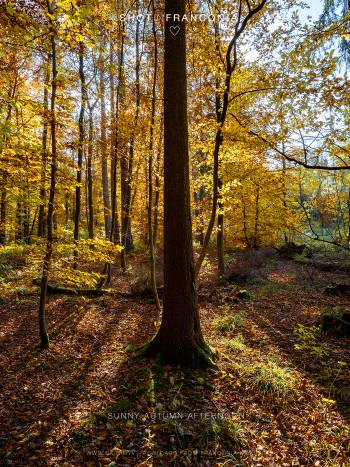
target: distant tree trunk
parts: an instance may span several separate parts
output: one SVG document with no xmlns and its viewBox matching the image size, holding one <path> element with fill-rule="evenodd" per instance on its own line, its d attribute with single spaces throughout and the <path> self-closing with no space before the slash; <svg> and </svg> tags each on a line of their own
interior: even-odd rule
<svg viewBox="0 0 350 467">
<path fill-rule="evenodd" d="M 223 132 L 228 110 L 232 76 L 237 66 L 237 41 L 253 17 L 259 13 L 263 8 L 267 0 L 261 0 L 253 9 L 248 3 L 248 12 L 246 16 L 242 16 L 242 1 L 239 2 L 239 9 L 237 22 L 234 28 L 234 35 L 227 48 L 225 60 L 225 82 L 222 100 L 222 104 L 217 111 L 217 126 L 213 156 L 214 163 L 213 168 L 213 194 L 211 215 L 204 239 L 203 245 L 195 266 L 196 278 L 198 276 L 202 264 L 207 252 L 216 217 L 217 207 L 219 195 L 218 180 L 219 182 L 219 169 L 220 163 L 219 158 L 223 140 Z M 216 87 L 216 109 L 218 109 L 218 87 Z M 217 43 L 217 33 L 216 31 L 216 45 Z"/>
<path fill-rule="evenodd" d="M 161 307 L 158 295 L 156 279 L 156 265 L 154 241 L 153 216 L 153 170 L 154 136 L 155 119 L 156 109 L 157 79 L 158 57 L 158 47 L 156 26 L 155 19 L 155 9 L 154 0 L 152 0 L 152 13 L 153 19 L 152 28 L 154 40 L 154 63 L 153 74 L 152 97 L 151 111 L 150 130 L 149 152 L 148 165 L 148 219 L 149 237 L 150 259 L 151 285 L 158 312 L 161 313 Z"/>
<path fill-rule="evenodd" d="M 44 259 L 43 269 L 40 292 L 39 317 L 40 348 L 45 349 L 49 347 L 49 339 L 46 326 L 45 312 L 47 296 L 47 290 L 48 278 L 53 248 L 53 221 L 54 205 L 56 185 L 57 161 L 56 125 L 55 106 L 57 83 L 56 49 L 55 34 L 55 30 L 52 18 L 54 11 L 50 0 L 47 0 L 47 7 L 49 15 L 51 49 L 52 57 L 52 77 L 51 92 L 50 115 L 51 137 L 52 158 L 51 159 L 51 174 L 47 221 L 47 234 L 46 251 Z"/>
<path fill-rule="evenodd" d="M 253 248 L 257 248 L 259 245 L 258 231 L 259 227 L 259 212 L 260 188 L 258 185 L 256 189 L 255 206 L 255 212 L 254 229 L 254 233 Z"/>
<path fill-rule="evenodd" d="M 153 239 L 155 251 L 156 251 L 157 247 L 158 230 L 159 208 L 159 204 L 161 184 L 160 174 L 161 168 L 162 141 L 162 137 L 163 121 L 164 119 L 162 114 L 160 125 L 160 129 L 158 146 L 157 155 L 156 167 L 155 182 L 155 191 L 154 214 L 154 226 Z"/>
<path fill-rule="evenodd" d="M 78 157 L 78 164 L 76 181 L 75 200 L 74 234 L 74 241 L 77 243 L 80 237 L 80 226 L 81 204 L 81 191 L 82 173 L 83 159 L 85 136 L 85 130 L 84 126 L 85 118 L 85 107 L 87 94 L 86 91 L 85 75 L 84 70 L 84 47 L 83 43 L 80 43 L 79 48 L 79 72 L 81 87 L 81 104 L 79 118 L 79 134 Z M 76 269 L 77 265 L 75 262 L 74 266 Z"/>
<path fill-rule="evenodd" d="M 128 158 L 126 155 L 123 165 L 122 188 L 122 245 L 124 248 L 122 255 L 124 258 L 121 263 L 126 263 L 126 253 L 130 252 L 133 248 L 133 242 L 131 226 L 131 198 L 133 171 L 133 167 L 135 147 L 135 143 L 140 107 L 140 66 L 139 35 L 140 23 L 138 20 L 136 24 L 135 47 L 135 94 L 136 104 L 135 115 L 129 143 L 129 153 Z M 137 0 L 136 5 L 136 15 L 138 15 L 139 9 L 139 1 Z M 123 264 L 123 268 L 125 269 L 126 264 Z"/>
<path fill-rule="evenodd" d="M 286 178 L 286 160 L 283 156 L 282 159 L 282 187 L 283 205 L 284 209 L 285 207 L 285 213 L 287 210 L 287 197 Z M 288 241 L 288 234 L 286 230 L 284 232 L 284 240 L 286 244 Z M 284 142 L 282 146 L 282 150 L 283 152 L 285 151 Z"/>
<path fill-rule="evenodd" d="M 164 81 L 164 272 L 164 294 L 162 323 L 156 337 L 141 350 L 142 354 L 151 357 L 157 356 L 164 363 L 195 367 L 203 367 L 211 364 L 210 351 L 205 343 L 201 332 L 197 301 L 193 256 L 190 201 L 187 107 L 186 56 L 185 22 L 176 21 L 177 15 L 182 18 L 185 12 L 185 0 L 165 0 L 165 58 Z M 180 32 L 175 36 L 171 33 L 174 27 L 178 27 Z"/>
<path fill-rule="evenodd" d="M 219 193 L 218 202 L 218 206 L 219 210 L 217 218 L 217 245 L 218 267 L 220 277 L 224 276 L 225 272 L 224 249 L 224 206 L 221 192 L 222 188 L 222 177 L 220 176 L 218 180 L 218 189 Z"/>
<path fill-rule="evenodd" d="M 65 196 L 65 228 L 68 229 L 69 225 L 70 214 L 69 201 L 69 193 L 70 192 L 66 191 Z"/>
<path fill-rule="evenodd" d="M 16 224 L 15 241 L 20 243 L 23 239 L 23 207 L 22 202 L 18 198 L 16 205 Z M 20 188 L 20 198 L 22 195 L 22 191 Z"/>
<path fill-rule="evenodd" d="M 243 194 L 242 196 L 242 200 L 243 218 L 243 229 L 246 242 L 247 246 L 250 248 L 251 246 L 248 234 L 247 219 L 246 206 Z"/>
<path fill-rule="evenodd" d="M 116 165 L 118 158 L 118 152 L 122 153 L 119 155 L 120 165 L 120 180 L 121 202 L 121 244 L 123 247 L 120 258 L 122 271 L 125 271 L 127 266 L 126 261 L 125 241 L 126 237 L 126 210 L 127 202 L 126 193 L 127 195 L 126 185 L 128 177 L 128 169 L 127 152 L 125 147 L 121 147 L 119 139 L 120 138 L 119 129 L 120 111 L 125 105 L 125 87 L 124 64 L 124 42 L 125 26 L 123 21 L 122 23 L 122 32 L 119 56 L 118 89 L 117 87 L 116 121 L 116 126 L 117 130 L 116 135 Z"/>
<path fill-rule="evenodd" d="M 30 242 L 30 197 L 29 182 L 27 174 L 26 175 L 25 194 L 23 202 L 23 238 L 25 243 L 29 244 Z M 29 161 L 27 156 L 26 164 L 29 165 Z"/>
<path fill-rule="evenodd" d="M 47 147 L 48 125 L 48 90 L 50 75 L 50 62 L 48 57 L 46 64 L 45 75 L 44 87 L 43 108 L 43 121 L 42 144 L 42 156 L 41 177 L 40 198 L 40 202 L 38 220 L 38 237 L 44 237 L 46 234 L 45 204 L 46 202 L 46 182 L 47 160 Z"/>
<path fill-rule="evenodd" d="M 104 59 L 102 51 L 103 49 L 103 44 L 101 46 L 99 61 L 100 85 L 100 95 L 101 117 L 101 137 L 100 141 L 102 164 L 102 186 L 103 190 L 104 210 L 105 228 L 106 238 L 110 238 L 111 228 L 111 205 L 109 191 L 108 171 L 107 158 L 106 124 L 106 116 L 105 93 Z"/>
<path fill-rule="evenodd" d="M 124 86 L 124 45 L 125 25 L 123 21 L 120 22 L 120 41 L 118 53 L 118 81 L 116 93 L 115 113 L 114 124 L 114 144 L 111 162 L 111 189 L 112 211 L 110 241 L 120 245 L 120 239 L 117 196 L 117 172 L 119 153 L 121 147 L 119 130 L 120 120 L 120 110 L 124 104 L 124 95 L 125 91 Z M 107 272 L 107 283 L 111 283 L 111 264 L 109 263 L 105 265 L 105 272 Z M 124 271 L 126 267 L 124 251 L 121 251 L 121 265 Z M 121 175 L 122 172 L 124 157 L 120 157 Z M 123 10 L 123 3 L 122 5 L 122 12 Z"/>
<path fill-rule="evenodd" d="M 0 244 L 6 244 L 6 222 L 7 200 L 7 191 L 6 184 L 7 174 L 6 170 L 0 169 Z M 16 68 L 13 87 L 11 85 L 8 91 L 9 102 L 7 108 L 7 112 L 5 120 L 5 126 L 10 122 L 11 116 L 13 106 L 12 103 L 16 93 L 18 81 L 18 71 Z M 2 147 L 5 146 L 7 138 L 5 133 L 4 137 L 3 135 Z M 0 146 L 0 151 L 2 149 Z"/>
<path fill-rule="evenodd" d="M 115 98 L 115 78 L 114 67 L 113 44 L 112 40 L 110 41 L 109 62 L 110 93 L 110 108 L 111 120 L 110 124 L 111 128 L 110 149 L 111 171 L 111 185 L 115 183 L 114 218 L 113 240 L 115 244 L 120 244 L 120 233 L 118 209 L 117 194 L 117 183 L 118 179 L 117 175 L 118 159 L 118 155 L 116 151 L 116 140 L 117 136 L 116 119 L 118 117 L 117 112 Z M 117 98 L 119 103 L 119 93 L 117 90 Z M 124 42 L 124 38 L 120 39 Z"/>
<path fill-rule="evenodd" d="M 88 231 L 90 239 L 94 239 L 94 218 L 93 195 L 93 176 L 92 169 L 93 147 L 93 114 L 92 109 L 90 109 L 89 116 L 89 133 L 88 137 L 87 160 L 87 181 L 88 197 L 87 195 L 88 201 Z"/>
<path fill-rule="evenodd" d="M 6 186 L 5 182 L 2 178 L 0 181 L 0 245 L 4 245 L 6 242 Z"/>
</svg>

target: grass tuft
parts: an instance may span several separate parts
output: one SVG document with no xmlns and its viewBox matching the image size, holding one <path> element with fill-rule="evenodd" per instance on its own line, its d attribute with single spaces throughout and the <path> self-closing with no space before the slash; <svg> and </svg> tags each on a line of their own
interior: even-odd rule
<svg viewBox="0 0 350 467">
<path fill-rule="evenodd" d="M 223 340 L 223 344 L 230 348 L 232 351 L 237 352 L 242 352 L 248 349 L 244 342 L 244 338 L 242 334 L 238 334 L 238 335 L 231 339 L 227 339 Z"/>
<path fill-rule="evenodd" d="M 215 328 L 222 334 L 226 334 L 233 331 L 244 324 L 245 318 L 240 314 L 235 314 L 232 316 L 225 316 L 214 319 L 213 323 Z"/>
<path fill-rule="evenodd" d="M 276 362 L 269 360 L 268 362 L 256 364 L 248 370 L 248 379 L 252 387 L 254 387 L 260 394 L 272 397 L 276 402 L 283 403 L 292 398 L 295 393 L 295 377 L 289 369 L 280 367 Z"/>
</svg>

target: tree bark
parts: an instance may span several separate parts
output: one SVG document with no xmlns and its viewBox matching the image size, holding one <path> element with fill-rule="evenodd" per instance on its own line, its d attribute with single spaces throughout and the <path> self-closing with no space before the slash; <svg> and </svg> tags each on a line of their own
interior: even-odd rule
<svg viewBox="0 0 350 467">
<path fill-rule="evenodd" d="M 110 93 L 110 110 L 111 120 L 110 125 L 111 129 L 110 148 L 111 172 L 111 186 L 113 184 L 115 195 L 114 201 L 112 200 L 114 212 L 114 220 L 113 237 L 111 241 L 113 240 L 115 244 L 120 244 L 120 232 L 117 197 L 117 183 L 118 179 L 117 174 L 118 158 L 116 142 L 117 134 L 116 120 L 118 117 L 118 112 L 116 108 L 115 91 L 115 78 L 114 67 L 113 44 L 112 40 L 110 41 L 109 62 Z M 119 103 L 119 87 L 118 85 L 117 94 L 117 100 Z"/>
<path fill-rule="evenodd" d="M 1 179 L 0 184 L 0 245 L 4 245 L 6 242 L 6 188 L 5 181 Z"/>
<path fill-rule="evenodd" d="M 218 180 L 218 185 L 219 195 L 218 204 L 219 212 L 217 218 L 217 245 L 218 267 L 220 277 L 223 277 L 225 273 L 224 247 L 224 206 L 222 197 L 221 193 L 222 187 L 222 180 L 221 175 Z"/>
<path fill-rule="evenodd" d="M 158 57 L 158 48 L 157 33 L 155 19 L 155 9 L 154 0 L 152 0 L 152 17 L 153 15 L 152 29 L 154 40 L 154 62 L 153 73 L 152 96 L 150 128 L 149 154 L 148 163 L 148 220 L 149 238 L 150 260 L 151 286 L 157 309 L 160 314 L 161 308 L 157 289 L 156 276 L 156 264 L 154 240 L 153 215 L 153 173 L 154 139 L 154 133 L 156 109 L 157 79 Z"/>
<path fill-rule="evenodd" d="M 104 61 L 103 63 L 104 58 L 102 52 L 103 44 L 101 47 L 99 60 L 100 94 L 101 120 L 101 134 L 100 143 L 102 162 L 102 182 L 103 194 L 104 208 L 105 230 L 106 238 L 109 239 L 111 231 L 111 205 L 109 191 L 108 171 L 107 158 L 106 126 L 106 115 L 105 94 L 105 90 Z"/>
<path fill-rule="evenodd" d="M 74 231 L 74 240 L 76 245 L 80 237 L 80 226 L 81 204 L 81 194 L 82 172 L 83 159 L 85 136 L 85 131 L 84 127 L 85 119 L 85 108 L 87 95 L 86 88 L 84 68 L 84 47 L 83 43 L 80 43 L 79 48 L 79 72 L 81 87 L 81 105 L 79 117 L 79 133 L 78 156 L 78 163 L 76 180 L 75 201 Z M 73 268 L 77 268 L 77 264 L 75 263 Z M 75 256 L 77 256 L 77 250 L 75 250 Z"/>
<path fill-rule="evenodd" d="M 162 363 L 194 367 L 203 367 L 212 364 L 209 348 L 205 343 L 201 331 L 197 300 L 193 256 L 190 198 L 187 107 L 186 49 L 185 23 L 177 20 L 177 14 L 181 19 L 185 12 L 185 0 L 165 0 L 165 59 L 164 82 L 164 294 L 162 322 L 155 339 L 141 350 L 142 354 L 149 357 L 157 357 Z M 175 28 L 179 28 L 176 37 L 171 33 Z"/>
<path fill-rule="evenodd" d="M 88 201 L 88 233 L 90 239 L 94 239 L 94 218 L 93 195 L 93 175 L 92 170 L 93 148 L 93 133 L 94 129 L 93 124 L 93 112 L 90 108 L 89 117 L 89 132 L 88 139 L 87 162 L 87 181 L 88 197 L 87 195 Z"/>
<path fill-rule="evenodd" d="M 45 205 L 46 201 L 46 182 L 47 160 L 47 147 L 48 125 L 48 90 L 50 75 L 50 62 L 48 57 L 45 72 L 44 93 L 43 100 L 43 121 L 42 144 L 42 156 L 41 177 L 40 198 L 40 202 L 38 220 L 38 237 L 45 237 L 46 233 Z"/>
<path fill-rule="evenodd" d="M 53 221 L 54 205 L 56 185 L 57 161 L 56 125 L 55 105 L 57 86 L 57 75 L 56 52 L 55 29 L 52 17 L 54 13 L 54 10 L 50 0 L 47 0 L 47 7 L 49 15 L 51 50 L 52 58 L 52 77 L 51 92 L 50 115 L 51 139 L 52 156 L 51 161 L 51 170 L 50 189 L 47 220 L 47 234 L 46 251 L 44 259 L 43 269 L 40 292 L 39 316 L 40 349 L 45 349 L 49 347 L 49 337 L 47 332 L 45 312 L 47 296 L 47 291 L 48 277 L 53 249 Z"/>
</svg>

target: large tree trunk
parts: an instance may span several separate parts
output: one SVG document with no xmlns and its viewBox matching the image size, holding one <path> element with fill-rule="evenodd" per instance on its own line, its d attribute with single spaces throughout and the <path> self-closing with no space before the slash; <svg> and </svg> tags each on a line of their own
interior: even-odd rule
<svg viewBox="0 0 350 467">
<path fill-rule="evenodd" d="M 201 332 L 197 300 L 193 256 L 190 199 L 187 109 L 186 56 L 185 22 L 176 21 L 177 13 L 181 19 L 185 12 L 185 0 L 165 0 L 165 48 L 164 93 L 164 294 L 162 323 L 155 339 L 142 350 L 145 356 L 157 356 L 164 363 L 195 367 L 202 367 L 211 364 L 210 351 L 205 343 Z M 172 34 L 173 28 L 180 28 L 176 36 Z"/>
<path fill-rule="evenodd" d="M 47 296 L 47 291 L 48 277 L 53 249 L 53 221 L 54 205 L 56 185 L 57 161 L 56 125 L 55 106 L 57 83 L 56 45 L 54 30 L 55 31 L 52 18 L 54 11 L 50 1 L 51 0 L 47 0 L 47 6 L 49 17 L 51 36 L 52 70 L 51 100 L 50 111 L 51 141 L 52 152 L 50 190 L 48 207 L 47 224 L 47 236 L 46 251 L 44 259 L 43 270 L 41 282 L 39 312 L 39 317 L 40 348 L 45 349 L 49 347 L 49 339 L 46 326 L 45 312 Z"/>
</svg>

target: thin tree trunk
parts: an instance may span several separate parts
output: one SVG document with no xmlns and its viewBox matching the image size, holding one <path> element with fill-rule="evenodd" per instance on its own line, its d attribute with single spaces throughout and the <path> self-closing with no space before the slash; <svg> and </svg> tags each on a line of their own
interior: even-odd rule
<svg viewBox="0 0 350 467">
<path fill-rule="evenodd" d="M 124 41 L 125 25 L 122 21 L 122 33 L 119 57 L 119 62 L 118 85 L 117 91 L 116 118 L 117 135 L 116 138 L 116 165 L 117 163 L 118 152 L 121 148 L 121 154 L 119 158 L 120 162 L 120 179 L 121 201 L 121 244 L 123 248 L 121 252 L 121 256 L 120 258 L 122 271 L 125 271 L 127 266 L 126 261 L 125 241 L 126 233 L 126 208 L 127 204 L 126 191 L 127 193 L 126 186 L 128 175 L 128 170 L 127 153 L 125 147 L 120 148 L 119 139 L 119 127 L 120 123 L 119 121 L 120 109 L 123 109 L 125 105 L 125 87 L 124 64 Z"/>
<path fill-rule="evenodd" d="M 158 49 L 157 34 L 155 20 L 155 9 L 154 0 L 152 0 L 152 14 L 153 18 L 152 29 L 154 40 L 154 63 L 153 74 L 152 97 L 150 129 L 149 153 L 148 164 L 148 219 L 149 237 L 150 259 L 151 285 L 158 312 L 162 312 L 157 290 L 156 275 L 156 264 L 153 228 L 153 164 L 154 142 L 154 130 L 155 124 L 156 104 L 157 82 L 158 54 Z"/>
<path fill-rule="evenodd" d="M 110 43 L 109 60 L 110 95 L 111 134 L 110 156 L 111 164 L 111 183 L 115 184 L 115 188 L 114 190 L 115 194 L 114 207 L 114 219 L 113 240 L 115 244 L 120 244 L 120 236 L 119 217 L 118 213 L 117 190 L 117 180 L 118 182 L 117 172 L 118 162 L 116 150 L 116 143 L 117 133 L 116 122 L 117 114 L 115 98 L 115 81 L 114 66 L 113 47 L 113 43 L 111 39 Z"/>
<path fill-rule="evenodd" d="M 51 99 L 50 108 L 51 143 L 52 152 L 51 167 L 51 174 L 50 189 L 47 220 L 47 234 L 46 251 L 44 259 L 43 270 L 40 291 L 39 318 L 40 348 L 45 349 L 49 347 L 49 339 L 46 326 L 45 310 L 46 306 L 48 277 L 53 249 L 53 221 L 54 205 L 56 185 L 57 161 L 56 125 L 55 106 L 57 83 L 56 47 L 55 34 L 55 30 L 52 18 L 54 11 L 50 0 L 47 3 L 51 36 L 52 70 Z"/>
<path fill-rule="evenodd" d="M 120 45 L 118 55 L 118 80 L 116 96 L 115 113 L 114 126 L 115 130 L 114 143 L 114 149 L 111 162 L 111 189 L 112 211 L 111 229 L 110 236 L 110 241 L 120 245 L 119 230 L 119 225 L 117 205 L 117 172 L 119 151 L 121 146 L 119 140 L 120 136 L 119 131 L 120 110 L 124 104 L 124 41 L 125 25 L 123 20 L 120 27 Z M 111 283 L 111 265 L 109 262 L 105 267 L 104 273 L 107 273 L 107 283 Z M 123 249 L 121 252 L 121 265 L 124 271 L 127 265 L 122 262 L 125 258 Z M 122 170 L 124 157 L 120 157 L 121 174 Z M 121 6 L 123 12 L 123 2 Z"/>
<path fill-rule="evenodd" d="M 80 238 L 80 226 L 81 204 L 81 191 L 82 175 L 83 157 L 85 137 L 85 131 L 84 127 L 86 96 L 87 98 L 84 67 L 84 45 L 80 42 L 79 49 L 79 72 L 81 87 L 81 105 L 79 117 L 79 134 L 78 157 L 78 164 L 76 181 L 75 200 L 74 232 L 74 240 L 76 245 Z M 77 264 L 75 263 L 73 268 L 77 268 Z M 77 250 L 75 250 L 75 256 L 77 256 Z"/>
<path fill-rule="evenodd" d="M 218 186 L 219 194 L 218 205 L 219 211 L 217 219 L 217 245 L 218 267 L 220 277 L 224 276 L 225 272 L 224 249 L 224 206 L 221 192 L 222 188 L 222 177 L 220 176 L 218 180 Z"/>
<path fill-rule="evenodd" d="M 255 211 L 254 230 L 254 236 L 253 247 L 256 248 L 258 247 L 259 243 L 258 235 L 259 221 L 259 206 L 260 192 L 260 188 L 258 185 L 256 191 L 255 207 Z"/>
<path fill-rule="evenodd" d="M 0 244 L 5 244 L 6 240 L 6 222 L 7 200 L 7 192 L 6 185 L 7 171 L 0 168 Z M 13 107 L 12 102 L 15 96 L 18 82 L 18 70 L 16 69 L 14 78 L 14 82 L 13 87 L 11 85 L 8 91 L 9 103 L 8 102 L 7 112 L 5 120 L 5 127 L 10 122 L 12 110 Z M 2 144 L 0 148 L 0 157 L 1 155 L 2 147 L 4 147 L 6 143 L 7 137 L 5 132 L 3 139 Z"/>
<path fill-rule="evenodd" d="M 0 192 L 0 244 L 3 245 L 6 243 L 6 188 L 5 181 L 1 179 Z"/>
<path fill-rule="evenodd" d="M 158 230 L 159 208 L 159 204 L 161 184 L 161 180 L 160 176 L 161 166 L 162 142 L 162 134 L 164 117 L 163 119 L 163 112 L 161 117 L 159 138 L 157 154 L 156 168 L 155 175 L 155 191 L 154 214 L 154 230 L 153 234 L 154 248 L 156 253 L 157 246 Z"/>
<path fill-rule="evenodd" d="M 87 162 L 87 181 L 88 197 L 87 195 L 88 201 L 88 231 L 90 239 L 94 239 L 94 218 L 93 195 L 93 176 L 92 169 L 93 147 L 93 116 L 92 109 L 90 109 L 89 118 L 89 134 L 88 139 Z"/>
<path fill-rule="evenodd" d="M 135 146 L 135 142 L 140 108 L 140 62 L 139 39 L 139 33 L 140 23 L 138 20 L 136 24 L 135 47 L 135 58 L 136 62 L 135 67 L 135 85 L 136 105 L 134 121 L 129 142 L 129 154 L 128 158 L 125 158 L 125 162 L 123 165 L 124 171 L 122 182 L 122 198 L 123 202 L 122 217 L 122 245 L 124 248 L 122 256 L 124 256 L 123 261 L 123 270 L 126 266 L 126 253 L 130 252 L 133 248 L 133 243 L 131 225 L 131 195 Z M 139 9 L 139 3 L 137 0 L 136 7 L 136 15 L 138 15 Z"/>
<path fill-rule="evenodd" d="M 46 182 L 47 160 L 47 147 L 48 125 L 48 89 L 50 77 L 50 62 L 48 57 L 45 72 L 44 93 L 43 102 L 43 121 L 42 144 L 42 156 L 41 177 L 40 198 L 40 202 L 38 220 L 38 237 L 44 237 L 46 233 L 45 204 L 46 204 Z"/>
<path fill-rule="evenodd" d="M 251 246 L 250 241 L 248 236 L 247 223 L 246 207 L 245 202 L 243 195 L 242 194 L 242 199 L 243 217 L 243 229 L 246 242 L 247 246 L 250 248 Z"/>
<path fill-rule="evenodd" d="M 242 0 L 239 0 L 238 17 L 235 27 L 234 35 L 226 51 L 225 68 L 225 83 L 222 102 L 222 109 L 220 108 L 218 123 L 215 139 L 215 144 L 213 154 L 214 165 L 213 166 L 213 189 L 212 208 L 211 215 L 206 233 L 204 239 L 203 245 L 195 266 L 196 278 L 198 276 L 202 264 L 207 252 L 216 217 L 219 189 L 218 191 L 219 168 L 219 156 L 223 141 L 223 130 L 225 123 L 228 109 L 231 84 L 231 79 L 237 65 L 237 41 L 246 28 L 251 18 L 260 12 L 264 6 L 267 0 L 263 0 L 254 8 L 249 7 L 248 12 L 244 18 L 242 14 Z M 231 56 L 233 53 L 233 61 Z"/>
<path fill-rule="evenodd" d="M 100 50 L 99 65 L 100 81 L 100 95 L 101 117 L 101 136 L 100 141 L 102 164 L 102 184 L 103 192 L 104 210 L 105 228 L 106 238 L 110 238 L 111 228 L 111 205 L 109 191 L 108 171 L 107 158 L 106 124 L 106 116 L 105 93 L 104 59 L 103 54 L 103 43 Z"/>
</svg>

